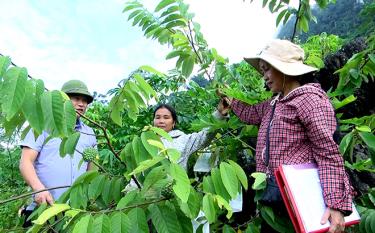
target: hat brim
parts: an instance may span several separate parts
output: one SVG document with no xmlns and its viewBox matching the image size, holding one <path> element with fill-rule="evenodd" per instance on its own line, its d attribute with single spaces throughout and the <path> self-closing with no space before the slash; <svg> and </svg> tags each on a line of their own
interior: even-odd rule
<svg viewBox="0 0 375 233">
<path fill-rule="evenodd" d="M 87 97 L 88 104 L 92 103 L 94 98 L 93 97 L 90 93 L 83 92 L 77 91 L 73 91 L 69 92 L 64 92 L 69 95 L 69 94 L 74 95 L 81 95 Z"/>
<path fill-rule="evenodd" d="M 314 67 L 309 66 L 302 63 L 297 62 L 293 63 L 289 62 L 284 62 L 274 58 L 271 56 L 265 55 L 261 55 L 253 57 L 245 58 L 243 59 L 251 65 L 262 75 L 262 71 L 260 70 L 259 63 L 260 60 L 263 60 L 268 63 L 273 67 L 281 72 L 286 75 L 293 76 L 297 76 L 317 71 L 318 69 Z"/>
</svg>

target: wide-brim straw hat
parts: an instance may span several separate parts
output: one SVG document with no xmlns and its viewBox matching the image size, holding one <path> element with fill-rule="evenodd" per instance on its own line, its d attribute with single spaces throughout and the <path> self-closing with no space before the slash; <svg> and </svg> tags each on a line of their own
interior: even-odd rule
<svg viewBox="0 0 375 233">
<path fill-rule="evenodd" d="M 297 76 L 312 72 L 319 70 L 314 67 L 303 64 L 304 56 L 304 50 L 299 46 L 287 40 L 281 40 L 277 39 L 272 41 L 257 55 L 252 57 L 245 58 L 243 59 L 259 71 L 258 72 L 262 74 L 262 71 L 260 70 L 259 63 L 260 59 L 268 63 L 273 67 L 281 72 L 286 75 L 293 76 Z"/>
</svg>

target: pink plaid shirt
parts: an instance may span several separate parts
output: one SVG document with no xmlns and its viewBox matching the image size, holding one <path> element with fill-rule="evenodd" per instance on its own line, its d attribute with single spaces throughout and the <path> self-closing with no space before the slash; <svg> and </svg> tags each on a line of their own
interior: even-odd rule
<svg viewBox="0 0 375 233">
<path fill-rule="evenodd" d="M 279 100 L 269 100 L 256 105 L 249 105 L 235 99 L 232 103 L 232 108 L 234 112 L 243 122 L 260 126 L 257 140 L 256 153 L 256 161 L 257 171 L 263 172 L 267 172 L 264 153 L 265 149 L 267 129 L 270 120 L 272 109 L 271 103 L 275 102 L 276 106 L 269 137 L 270 143 L 269 152 L 270 156 L 269 163 L 270 173 L 273 174 L 275 169 L 282 164 L 300 164 L 314 162 L 318 165 L 323 194 L 327 206 L 342 211 L 347 214 L 351 212 L 352 206 L 352 202 L 351 187 L 345 171 L 343 158 L 339 152 L 338 145 L 334 142 L 333 137 L 336 127 L 336 121 L 333 108 L 325 92 L 321 89 L 319 84 L 311 83 L 297 88 L 284 97 Z"/>
</svg>

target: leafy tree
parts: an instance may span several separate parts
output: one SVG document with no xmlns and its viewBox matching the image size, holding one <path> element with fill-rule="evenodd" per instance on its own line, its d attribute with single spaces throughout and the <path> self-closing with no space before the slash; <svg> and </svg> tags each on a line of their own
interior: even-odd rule
<svg viewBox="0 0 375 233">
<path fill-rule="evenodd" d="M 310 30 L 298 33 L 299 38 L 304 42 L 309 37 L 324 32 L 337 35 L 345 39 L 351 39 L 363 35 L 370 35 L 373 31 L 374 19 L 370 16 L 373 11 L 373 7 L 374 3 L 371 1 L 341 0 L 334 3 L 329 4 L 326 9 L 322 9 L 318 6 L 312 8 L 312 13 L 316 18 L 316 22 L 310 25 Z M 282 27 L 278 35 L 278 38 L 292 38 L 296 17 L 291 17 L 289 21 Z M 359 26 L 363 25 L 361 29 Z"/>
<path fill-rule="evenodd" d="M 254 69 L 244 62 L 231 64 L 213 48 L 209 48 L 200 30 L 200 25 L 194 21 L 188 5 L 179 0 L 161 0 L 152 12 L 137 1 L 128 2 L 124 9 L 133 25 L 139 27 L 147 38 L 152 38 L 163 44 L 168 44 L 171 51 L 165 59 L 177 58 L 176 68 L 165 74 L 145 65 L 133 72 L 108 93 L 110 101 L 96 101 L 83 119 L 95 129 L 99 144 L 99 159 L 95 160 L 98 170 L 88 172 L 79 177 L 54 206 L 39 206 L 33 217 L 33 226 L 28 232 L 54 231 L 63 232 L 192 232 L 192 222 L 202 210 L 213 231 L 231 232 L 235 231 L 258 232 L 261 222 L 265 221 L 280 232 L 291 232 L 292 228 L 289 219 L 276 216 L 272 209 L 256 202 L 265 185 L 265 177 L 258 173 L 252 173 L 254 166 L 253 158 L 254 146 L 252 142 L 257 134 L 257 127 L 243 124 L 233 115 L 227 122 L 216 121 L 210 115 L 218 99 L 215 92 L 218 87 L 226 94 L 251 104 L 257 103 L 271 97 L 271 93 L 264 88 L 264 82 Z M 8 137 L 20 132 L 22 137 L 32 127 L 38 135 L 45 129 L 54 137 L 60 137 L 63 141 L 60 149 L 61 157 L 73 152 L 79 136 L 74 130 L 75 112 L 66 95 L 59 91 L 45 89 L 43 81 L 28 78 L 26 69 L 12 66 L 9 57 L 1 56 L 0 61 L 0 92 L 1 122 Z M 211 152 L 211 172 L 200 174 L 186 171 L 176 162 L 180 155 L 174 149 L 165 149 L 159 137 L 171 138 L 163 130 L 150 126 L 152 118 L 152 102 L 166 102 L 175 106 L 179 115 L 180 129 L 189 132 L 207 127 L 216 132 L 216 137 L 205 151 Z M 374 172 L 374 115 L 350 119 L 340 118 L 342 130 L 346 133 L 340 144 L 340 149 L 346 160 L 346 168 L 360 172 Z M 366 49 L 356 54 L 339 71 L 339 83 L 330 92 L 333 104 L 337 109 L 356 100 L 352 94 L 366 82 L 374 82 L 374 38 L 369 36 Z M 303 46 L 307 54 L 309 64 L 324 67 L 324 57 L 340 48 L 342 41 L 337 37 L 323 34 L 309 39 Z M 314 19 L 308 1 L 302 0 L 298 9 L 290 8 L 287 1 L 270 0 L 263 3 L 273 12 L 279 12 L 278 22 L 285 21 L 293 14 L 299 16 L 296 29 L 308 31 L 309 21 Z M 363 215 L 363 222 L 352 231 L 374 230 L 371 224 L 375 218 L 375 190 L 371 189 L 362 193 L 357 202 Z M 235 197 L 240 190 L 244 192 L 246 204 L 255 207 L 244 214 L 234 214 L 228 202 Z M 204 87 L 189 81 L 191 74 L 207 81 Z M 353 149 L 357 146 L 364 148 L 367 158 L 360 159 Z M 132 180 L 140 188 L 132 189 L 128 185 Z M 325 7 L 330 1 L 320 0 L 319 7 Z M 26 120 L 30 126 L 22 128 Z M 193 159 L 200 155 L 201 150 Z"/>
</svg>

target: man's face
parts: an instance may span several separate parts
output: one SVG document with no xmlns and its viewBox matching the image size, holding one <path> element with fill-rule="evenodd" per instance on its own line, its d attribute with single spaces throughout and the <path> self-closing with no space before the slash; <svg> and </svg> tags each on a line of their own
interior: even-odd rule
<svg viewBox="0 0 375 233">
<path fill-rule="evenodd" d="M 75 110 L 81 114 L 84 114 L 87 108 L 88 104 L 87 97 L 80 95 L 73 95 L 69 96 L 75 109 Z M 77 112 L 77 118 L 79 118 L 79 116 Z"/>
</svg>

